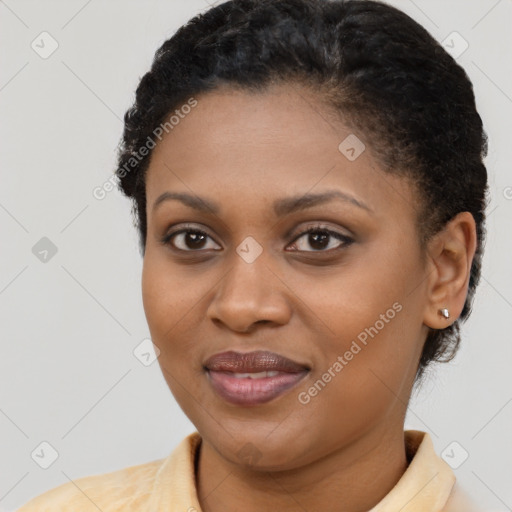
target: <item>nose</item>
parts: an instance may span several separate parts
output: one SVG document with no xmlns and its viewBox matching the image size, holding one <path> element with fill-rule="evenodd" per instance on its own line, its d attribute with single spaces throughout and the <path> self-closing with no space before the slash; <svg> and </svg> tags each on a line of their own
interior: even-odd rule
<svg viewBox="0 0 512 512">
<path fill-rule="evenodd" d="M 283 325 L 289 322 L 291 314 L 290 302 L 287 298 L 286 292 L 288 288 L 274 271 L 269 268 L 262 255 L 250 264 L 236 254 L 233 258 L 233 264 L 221 280 L 207 310 L 207 317 L 216 323 L 221 323 L 233 331 L 245 333 L 251 332 L 257 324 L 268 324 Z"/>
</svg>

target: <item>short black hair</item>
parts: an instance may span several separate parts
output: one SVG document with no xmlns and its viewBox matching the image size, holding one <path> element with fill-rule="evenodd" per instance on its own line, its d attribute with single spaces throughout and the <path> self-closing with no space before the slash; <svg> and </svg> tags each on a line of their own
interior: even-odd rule
<svg viewBox="0 0 512 512">
<path fill-rule="evenodd" d="M 427 242 L 459 212 L 468 211 L 474 216 L 477 230 L 477 246 L 471 269 L 467 297 L 460 317 L 445 329 L 429 329 L 416 376 L 419 380 L 430 361 L 451 361 L 460 345 L 460 323 L 469 316 L 476 287 L 480 279 L 488 192 L 487 173 L 483 160 L 487 153 L 487 138 L 476 106 L 472 84 L 464 70 L 425 29 L 403 12 L 382 2 L 370 0 L 229 0 L 191 19 L 157 50 L 150 70 L 140 80 L 133 106 L 126 112 L 116 174 L 120 190 L 133 201 L 132 215 L 140 236 L 140 251 L 144 256 L 147 232 L 145 177 L 152 151 L 139 152 L 154 136 L 155 131 L 176 108 L 189 102 L 190 98 L 225 85 L 248 91 L 262 91 L 273 83 L 305 85 L 350 128 L 367 142 L 384 172 L 408 178 L 417 192 L 417 228 L 423 253 Z"/>
</svg>

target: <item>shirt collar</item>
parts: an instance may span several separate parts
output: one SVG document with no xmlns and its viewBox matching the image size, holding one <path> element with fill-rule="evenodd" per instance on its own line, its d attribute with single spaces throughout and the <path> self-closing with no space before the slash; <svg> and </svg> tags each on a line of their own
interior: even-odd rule
<svg viewBox="0 0 512 512">
<path fill-rule="evenodd" d="M 368 512 L 402 512 L 433 511 L 442 510 L 448 500 L 456 479 L 452 470 L 448 464 L 436 454 L 430 435 L 425 432 L 414 430 L 406 430 L 404 436 L 406 449 L 410 462 L 406 470 L 398 482 L 384 498 Z"/>
<path fill-rule="evenodd" d="M 416 512 L 420 510 L 441 510 L 447 501 L 455 481 L 455 475 L 447 463 L 436 454 L 432 441 L 428 433 L 415 430 L 405 430 L 404 438 L 409 464 L 401 478 L 386 496 L 368 512 Z M 195 461 L 201 441 L 200 434 L 196 431 L 186 437 L 165 460 L 157 473 L 152 493 L 150 510 L 159 510 L 187 512 L 201 512 L 197 492 L 195 476 Z"/>
</svg>

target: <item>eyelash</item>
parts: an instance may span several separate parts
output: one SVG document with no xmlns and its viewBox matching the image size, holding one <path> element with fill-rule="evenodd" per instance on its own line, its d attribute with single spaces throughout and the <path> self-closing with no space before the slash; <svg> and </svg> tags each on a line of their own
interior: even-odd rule
<svg viewBox="0 0 512 512">
<path fill-rule="evenodd" d="M 298 251 L 296 252 L 317 253 L 329 253 L 344 249 L 351 245 L 355 241 L 352 238 L 332 230 L 325 228 L 319 224 L 308 228 L 297 235 L 292 242 L 293 245 L 301 238 L 306 235 L 313 233 L 320 233 L 328 235 L 344 243 L 334 249 L 324 250 Z M 187 253 L 201 252 L 205 251 L 204 249 L 194 250 L 185 250 L 177 248 L 171 243 L 173 238 L 178 235 L 184 233 L 196 233 L 211 238 L 209 234 L 202 230 L 190 227 L 168 233 L 162 237 L 161 242 L 164 245 L 168 246 L 173 250 Z"/>
</svg>

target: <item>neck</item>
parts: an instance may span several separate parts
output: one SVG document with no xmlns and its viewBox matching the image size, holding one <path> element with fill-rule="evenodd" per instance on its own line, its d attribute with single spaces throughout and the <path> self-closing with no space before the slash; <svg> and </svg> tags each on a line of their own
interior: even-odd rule
<svg viewBox="0 0 512 512">
<path fill-rule="evenodd" d="M 238 510 L 253 512 L 264 510 L 279 510 L 284 512 L 301 510 L 334 510 L 341 512 L 366 512 L 384 498 L 403 475 L 407 467 L 403 430 L 401 426 L 391 431 L 372 430 L 349 445 L 333 451 L 327 455 L 305 466 L 285 471 L 261 471 L 242 468 L 221 456 L 210 444 L 203 439 L 200 450 L 197 475 L 199 499 L 203 512 L 226 512 Z"/>
</svg>

